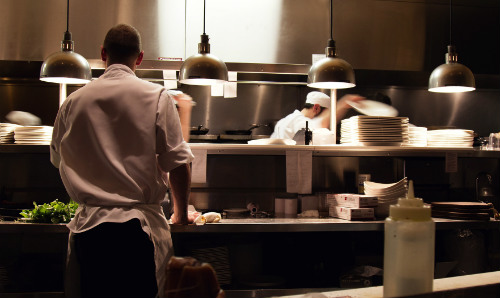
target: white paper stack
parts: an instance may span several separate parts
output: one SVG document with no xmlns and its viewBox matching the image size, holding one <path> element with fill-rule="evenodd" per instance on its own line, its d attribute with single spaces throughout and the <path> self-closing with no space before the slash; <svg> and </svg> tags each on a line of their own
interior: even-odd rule
<svg viewBox="0 0 500 298">
<path fill-rule="evenodd" d="M 9 123 L 0 123 L 0 143 L 3 144 L 9 144 L 14 143 L 14 129 L 20 126 L 15 124 Z"/>
<path fill-rule="evenodd" d="M 49 145 L 51 141 L 52 135 L 53 127 L 49 126 L 19 126 L 14 129 L 14 138 L 16 144 L 33 145 Z"/>
<path fill-rule="evenodd" d="M 439 129 L 437 130 L 429 130 L 427 133 L 427 142 L 428 146 L 437 147 L 472 147 L 474 138 L 474 130 L 454 129 Z"/>
<path fill-rule="evenodd" d="M 341 121 L 341 144 L 356 146 L 400 146 L 408 143 L 408 127 L 409 119 L 406 117 L 360 116 L 354 116 Z"/>
<path fill-rule="evenodd" d="M 370 181 L 365 181 L 364 184 L 365 194 L 367 195 L 376 196 L 378 199 L 378 205 L 375 210 L 375 214 L 379 217 L 384 217 L 388 216 L 389 212 L 389 206 L 397 203 L 398 199 L 402 197 L 406 197 L 408 185 L 408 181 L 406 177 L 397 182 L 386 184 L 382 183 L 378 183 Z"/>
</svg>

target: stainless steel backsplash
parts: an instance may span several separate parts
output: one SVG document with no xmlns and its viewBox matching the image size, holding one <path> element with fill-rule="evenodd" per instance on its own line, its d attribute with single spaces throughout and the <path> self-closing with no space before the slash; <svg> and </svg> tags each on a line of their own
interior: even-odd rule
<svg viewBox="0 0 500 298">
<path fill-rule="evenodd" d="M 339 55 L 352 64 L 356 71 L 357 88 L 339 91 L 339 95 L 354 92 L 368 97 L 378 92 L 388 95 L 402 116 L 408 116 L 413 124 L 425 126 L 452 126 L 474 130 L 483 135 L 500 130 L 500 106 L 499 95 L 500 55 L 496 55 L 500 50 L 500 2 L 492 0 L 454 0 L 452 35 L 454 43 L 457 47 L 459 61 L 469 67 L 476 76 L 478 90 L 467 94 L 436 94 L 426 91 L 427 79 L 431 71 L 443 62 L 449 38 L 449 2 L 444 0 L 383 1 L 379 0 L 333 0 L 333 36 L 337 43 Z M 329 36 L 329 0 L 218 0 L 206 2 L 206 32 L 209 36 L 213 54 L 229 63 L 311 65 L 311 55 L 323 53 Z M 142 34 L 146 60 L 156 61 L 158 57 L 185 58 L 196 53 L 200 35 L 203 31 L 203 0 L 71 0 L 69 29 L 72 33 L 76 51 L 88 59 L 99 59 L 99 48 L 107 30 L 116 23 L 124 22 L 136 26 Z M 250 74 L 239 74 L 237 98 L 212 97 L 207 87 L 191 86 L 180 86 L 199 103 L 193 109 L 192 126 L 202 125 L 209 128 L 211 133 L 218 134 L 230 129 L 247 129 L 252 124 L 272 124 L 295 109 L 300 109 L 309 90 L 305 85 L 305 73 L 292 78 L 297 84 L 285 84 L 288 79 L 283 74 L 270 77 L 257 71 L 251 79 L 256 83 L 242 83 Z M 53 52 L 58 51 L 66 26 L 66 0 L 0 0 L 0 62 L 17 60 L 29 65 L 31 61 L 39 62 Z M 45 124 L 51 125 L 58 108 L 58 86 L 38 82 L 38 69 L 32 65 L 19 70 L 15 75 L 0 64 L 0 122 L 10 110 L 24 110 L 39 115 Z M 255 134 L 270 135 L 269 126 L 254 130 Z M 283 84 L 265 84 L 268 80 L 286 82 Z M 69 87 L 70 92 L 79 87 Z"/>
<path fill-rule="evenodd" d="M 118 23 L 128 23 L 135 26 L 142 34 L 146 60 L 164 57 L 186 58 L 197 52 L 197 46 L 204 28 L 210 38 L 212 53 L 227 62 L 274 63 L 288 63 L 311 64 L 313 54 L 323 54 L 330 34 L 329 0 L 228 0 L 206 1 L 205 29 L 203 23 L 203 0 L 71 0 L 70 5 L 70 16 L 69 29 L 72 33 L 76 51 L 88 59 L 99 59 L 100 47 L 107 29 Z M 450 41 L 449 2 L 445 0 L 333 0 L 333 38 L 337 41 L 338 54 L 352 64 L 355 69 L 366 69 L 430 71 L 443 62 L 446 47 Z M 60 42 L 66 27 L 66 0 L 0 0 L 0 60 L 42 60 L 50 54 L 60 49 Z M 500 73 L 499 55 L 500 31 L 499 2 L 494 0 L 458 0 L 453 2 L 452 42 L 457 48 L 460 62 L 471 68 L 474 73 Z"/>
</svg>

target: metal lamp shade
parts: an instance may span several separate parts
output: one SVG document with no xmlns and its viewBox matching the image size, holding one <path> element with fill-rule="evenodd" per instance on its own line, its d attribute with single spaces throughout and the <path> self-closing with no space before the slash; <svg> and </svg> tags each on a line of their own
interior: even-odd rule
<svg viewBox="0 0 500 298">
<path fill-rule="evenodd" d="M 475 90 L 475 82 L 473 74 L 471 70 L 465 66 L 459 63 L 447 63 L 439 66 L 432 72 L 429 81 L 429 91 L 434 92 L 450 93 L 461 92 L 466 92 Z"/>
<path fill-rule="evenodd" d="M 325 57 L 315 63 L 310 69 L 308 75 L 308 80 L 307 84 L 309 87 L 325 89 L 340 89 L 351 88 L 355 86 L 355 77 L 353 68 L 349 63 L 342 59 L 334 57 Z"/>
<path fill-rule="evenodd" d="M 224 62 L 215 56 L 208 53 L 198 53 L 185 60 L 180 69 L 179 78 L 180 83 L 192 85 L 213 85 L 223 83 L 228 80 L 228 71 Z"/>
<path fill-rule="evenodd" d="M 87 60 L 76 52 L 63 50 L 52 54 L 43 62 L 40 73 L 40 80 L 53 83 L 70 84 L 83 84 L 87 83 L 92 79 L 91 68 Z"/>
</svg>

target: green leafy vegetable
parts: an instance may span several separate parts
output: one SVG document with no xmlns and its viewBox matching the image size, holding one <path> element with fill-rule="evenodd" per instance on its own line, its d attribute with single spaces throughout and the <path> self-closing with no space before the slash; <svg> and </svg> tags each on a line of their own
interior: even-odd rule
<svg viewBox="0 0 500 298">
<path fill-rule="evenodd" d="M 21 211 L 20 215 L 30 220 L 30 222 L 39 223 L 68 223 L 75 214 L 78 205 L 75 201 L 71 201 L 67 204 L 61 202 L 56 199 L 52 202 L 39 205 L 33 201 L 34 209 L 31 210 L 27 209 Z"/>
</svg>

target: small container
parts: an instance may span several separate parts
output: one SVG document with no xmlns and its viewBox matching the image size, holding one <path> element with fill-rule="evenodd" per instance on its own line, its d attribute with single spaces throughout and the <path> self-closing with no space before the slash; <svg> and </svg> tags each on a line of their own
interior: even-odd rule
<svg viewBox="0 0 500 298">
<path fill-rule="evenodd" d="M 318 206 L 319 216 L 322 217 L 328 217 L 329 215 L 329 208 L 327 200 L 327 192 L 319 192 L 317 193 L 318 199 Z"/>
<path fill-rule="evenodd" d="M 496 151 L 500 150 L 500 133 L 490 133 L 489 137 L 488 148 L 490 150 L 496 150 Z"/>
<path fill-rule="evenodd" d="M 275 198 L 275 206 L 274 213 L 276 218 L 284 218 L 285 216 L 285 204 L 286 198 Z"/>
<path fill-rule="evenodd" d="M 335 145 L 335 133 L 326 128 L 317 128 L 313 130 L 312 139 L 312 145 Z"/>
<path fill-rule="evenodd" d="M 258 204 L 251 202 L 247 204 L 247 209 L 253 214 L 258 212 L 259 210 L 259 204 Z"/>
<path fill-rule="evenodd" d="M 408 197 L 398 199 L 398 204 L 390 206 L 389 215 L 385 222 L 384 267 L 383 292 L 385 297 L 397 297 L 414 295 L 433 292 L 434 267 L 435 237 L 435 224 L 431 217 L 431 208 L 428 206 L 424 206 L 422 199 L 414 198 L 413 191 L 413 184 L 411 180 L 410 183 Z"/>
<path fill-rule="evenodd" d="M 284 212 L 285 218 L 296 218 L 297 216 L 298 201 L 297 198 L 286 198 L 284 204 Z"/>
</svg>

